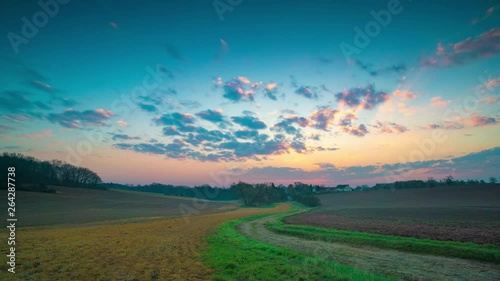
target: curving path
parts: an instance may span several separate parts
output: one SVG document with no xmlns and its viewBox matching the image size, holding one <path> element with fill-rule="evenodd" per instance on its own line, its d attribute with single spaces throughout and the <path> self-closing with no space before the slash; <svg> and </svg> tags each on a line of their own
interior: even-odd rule
<svg viewBox="0 0 500 281">
<path fill-rule="evenodd" d="M 500 267 L 496 264 L 463 259 L 410 253 L 369 247 L 356 247 L 343 244 L 309 240 L 278 234 L 267 230 L 263 225 L 269 222 L 273 222 L 282 215 L 274 215 L 268 217 L 246 222 L 238 226 L 238 230 L 242 233 L 257 240 L 273 244 L 280 247 L 286 248 L 309 255 L 315 255 L 324 259 L 331 260 L 360 269 L 403 280 L 465 280 L 469 281 L 476 280 L 500 280 Z"/>
</svg>

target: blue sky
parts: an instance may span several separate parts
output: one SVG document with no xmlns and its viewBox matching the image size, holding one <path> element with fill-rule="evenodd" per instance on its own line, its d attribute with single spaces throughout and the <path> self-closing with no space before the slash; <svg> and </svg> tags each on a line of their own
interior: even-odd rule
<svg viewBox="0 0 500 281">
<path fill-rule="evenodd" d="M 224 185 L 236 180 L 288 182 L 301 180 L 323 184 L 384 182 L 397 176 L 401 179 L 453 176 L 480 178 L 498 176 L 499 152 L 498 108 L 500 81 L 500 16 L 497 1 L 319 1 L 193 1 L 43 1 L 19 5 L 15 0 L 2 1 L 0 33 L 5 35 L 0 44 L 0 150 L 25 153 L 43 159 L 59 159 L 94 169 L 107 181 L 134 183 L 159 182 Z M 366 35 L 367 44 L 357 46 L 358 28 Z M 399 168 L 402 162 L 414 163 L 415 173 Z M 477 168 L 471 175 L 462 160 Z M 356 48 L 356 52 L 346 56 L 345 46 Z M 43 5 L 56 12 L 48 16 Z M 489 161 L 480 161 L 473 155 L 479 155 Z M 378 14 L 386 22 L 376 22 Z"/>
</svg>

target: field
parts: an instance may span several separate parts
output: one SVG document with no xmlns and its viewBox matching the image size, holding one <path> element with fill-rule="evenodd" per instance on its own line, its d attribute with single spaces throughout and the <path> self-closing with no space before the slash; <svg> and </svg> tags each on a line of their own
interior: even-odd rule
<svg viewBox="0 0 500 281">
<path fill-rule="evenodd" d="M 106 191 L 59 187 L 56 194 L 17 192 L 16 275 L 6 272 L 6 264 L 0 275 L 0 280 L 390 280 L 494 280 L 500 279 L 499 217 L 498 186 L 479 186 L 479 187 L 339 193 L 320 196 L 323 208 L 309 209 L 297 204 L 279 204 L 257 208 L 240 208 L 238 202 L 210 202 L 138 192 Z M 8 254 L 7 244 L 2 242 L 0 250 Z M 7 232 L 2 232 L 0 240 L 7 240 Z M 443 240 L 467 241 L 467 243 Z"/>
<path fill-rule="evenodd" d="M 203 202 L 189 198 L 164 196 L 160 194 L 106 190 L 99 190 L 50 186 L 58 191 L 54 194 L 33 192 L 17 191 L 16 203 L 18 223 L 20 227 L 59 225 L 77 225 L 85 223 L 91 223 L 121 220 L 148 218 L 161 218 L 182 216 L 183 212 L 191 215 L 205 213 L 218 212 L 237 207 L 237 202 Z M 5 200 L 6 193 L 2 193 L 1 200 Z M 195 208 L 200 205 L 204 208 Z"/>
<path fill-rule="evenodd" d="M 446 240 L 500 245 L 500 187 L 492 184 L 487 186 L 470 186 L 438 188 L 395 190 L 384 190 L 353 193 L 342 193 L 320 196 L 324 208 L 311 212 L 290 217 L 284 221 L 291 224 L 307 225 L 379 234 L 421 238 L 425 239 Z"/>
<path fill-rule="evenodd" d="M 223 222 L 262 213 L 282 212 L 288 210 L 289 205 L 281 205 L 274 208 L 244 208 L 227 212 L 194 216 L 186 218 L 162 219 L 138 223 L 127 223 L 123 220 L 121 224 L 62 227 L 23 228 L 17 229 L 17 242 L 16 247 L 18 260 L 15 277 L 4 268 L 0 273 L 0 280 L 140 280 L 209 280 L 213 270 L 203 264 L 199 251 L 208 246 L 204 238 Z M 1 248 L 2 254 L 7 252 L 6 243 L 2 243 Z M 1 240 L 7 241 L 7 232 L 2 232 Z"/>
</svg>

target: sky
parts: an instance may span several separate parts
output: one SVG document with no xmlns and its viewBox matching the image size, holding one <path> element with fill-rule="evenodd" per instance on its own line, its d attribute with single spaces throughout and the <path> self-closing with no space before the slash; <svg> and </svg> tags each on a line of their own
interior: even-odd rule
<svg viewBox="0 0 500 281">
<path fill-rule="evenodd" d="M 453 177 L 461 179 L 487 179 L 491 176 L 499 177 L 500 157 L 500 6 L 497 1 L 385 1 L 273 1 L 253 0 L 177 1 L 48 0 L 30 1 L 3 0 L 0 9 L 0 151 L 21 153 L 45 160 L 57 159 L 94 170 L 107 182 L 142 184 L 154 182 L 191 185 L 204 184 L 227 186 L 236 181 L 290 183 L 299 181 L 329 186 L 348 183 L 354 186 L 401 180 Z"/>
</svg>

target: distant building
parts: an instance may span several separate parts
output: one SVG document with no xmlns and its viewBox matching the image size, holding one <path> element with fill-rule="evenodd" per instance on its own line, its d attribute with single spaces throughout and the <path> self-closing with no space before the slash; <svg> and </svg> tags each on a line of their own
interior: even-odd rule
<svg viewBox="0 0 500 281">
<path fill-rule="evenodd" d="M 347 184 L 345 185 L 337 185 L 335 189 L 336 192 L 350 192 L 354 190 L 349 186 L 351 185 Z"/>
</svg>

